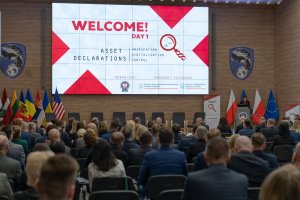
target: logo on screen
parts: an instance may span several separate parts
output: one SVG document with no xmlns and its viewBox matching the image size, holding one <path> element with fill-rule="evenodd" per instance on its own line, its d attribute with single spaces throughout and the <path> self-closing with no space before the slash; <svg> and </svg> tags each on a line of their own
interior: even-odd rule
<svg viewBox="0 0 300 200">
<path fill-rule="evenodd" d="M 248 78 L 250 75 L 253 69 L 254 57 L 254 50 L 246 47 L 237 47 L 231 49 L 229 54 L 230 63 L 230 67 L 233 75 L 240 80 L 244 80 Z"/>
<path fill-rule="evenodd" d="M 24 45 L 16 43 L 5 43 L 1 45 L 1 46 L 0 67 L 2 71 L 8 78 L 13 79 L 20 75 L 23 70 L 25 66 L 26 56 L 26 49 Z"/>
<path fill-rule="evenodd" d="M 130 85 L 127 81 L 123 81 L 120 85 L 122 90 L 122 92 L 128 92 L 128 90 L 130 86 Z"/>
</svg>

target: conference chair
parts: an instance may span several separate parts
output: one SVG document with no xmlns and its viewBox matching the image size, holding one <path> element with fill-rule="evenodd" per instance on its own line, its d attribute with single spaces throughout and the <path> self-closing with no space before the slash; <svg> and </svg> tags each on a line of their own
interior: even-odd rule
<svg viewBox="0 0 300 200">
<path fill-rule="evenodd" d="M 134 191 L 135 190 L 132 178 L 127 176 L 123 177 L 108 177 L 94 178 L 92 184 L 92 191 L 90 192 L 109 190 L 130 190 Z"/>
<path fill-rule="evenodd" d="M 112 191 L 100 191 L 94 192 L 89 196 L 89 200 L 139 200 L 139 198 L 138 194 L 134 191 L 119 190 L 116 190 Z"/>
<path fill-rule="evenodd" d="M 165 119 L 164 114 L 163 112 L 153 112 L 152 115 L 152 120 L 155 121 L 157 117 L 160 117 L 161 118 L 163 123 L 165 123 Z"/>
<path fill-rule="evenodd" d="M 265 153 L 272 153 L 271 147 L 272 149 L 272 143 L 274 142 L 266 142 L 266 146 L 264 150 Z"/>
<path fill-rule="evenodd" d="M 180 125 L 180 126 L 183 130 L 183 132 L 187 132 L 187 121 L 185 119 L 185 113 L 183 112 L 173 112 L 172 117 L 171 124 L 171 128 L 175 122 L 176 123 Z"/>
<path fill-rule="evenodd" d="M 71 117 L 75 118 L 76 121 L 80 121 L 80 113 L 76 112 L 69 112 L 68 114 L 68 118 L 72 118 Z"/>
<path fill-rule="evenodd" d="M 77 148 L 71 148 L 70 151 L 70 155 L 74 158 L 76 158 L 77 154 Z"/>
<path fill-rule="evenodd" d="M 248 200 L 258 200 L 259 198 L 258 199 L 259 195 L 260 189 L 259 187 L 249 187 L 248 190 Z"/>
<path fill-rule="evenodd" d="M 50 122 L 54 119 L 56 119 L 56 114 L 54 113 L 45 113 L 46 122 Z"/>
<path fill-rule="evenodd" d="M 143 125 L 146 125 L 145 114 L 145 112 L 133 112 L 133 118 L 132 116 L 133 121 L 136 117 L 139 117 L 141 121 L 142 126 Z"/>
<path fill-rule="evenodd" d="M 83 171 L 86 167 L 85 168 L 87 158 L 77 158 L 76 161 L 77 161 L 80 168 L 80 171 Z"/>
<path fill-rule="evenodd" d="M 9 200 L 8 196 L 4 195 L 0 195 L 0 200 Z"/>
<path fill-rule="evenodd" d="M 277 158 L 279 163 L 282 163 L 291 162 L 292 157 L 293 153 L 294 146 L 290 145 L 279 145 L 274 147 L 274 151 L 273 153 Z"/>
<path fill-rule="evenodd" d="M 193 123 L 191 124 L 195 124 L 196 123 L 196 119 L 198 118 L 202 118 L 204 122 L 206 113 L 204 112 L 195 112 L 194 114 Z"/>
<path fill-rule="evenodd" d="M 148 180 L 146 184 L 146 188 L 145 190 L 147 198 L 153 200 L 157 200 L 159 199 L 159 195 L 162 191 L 166 190 L 175 189 L 183 189 L 185 180 L 187 178 L 183 175 L 159 175 L 155 176 L 151 176 Z"/>
<path fill-rule="evenodd" d="M 194 163 L 187 163 L 187 168 L 188 172 L 193 172 L 194 168 Z"/>
<path fill-rule="evenodd" d="M 94 119 L 92 118 L 96 117 L 99 119 L 99 123 L 100 122 L 104 120 L 103 113 L 101 112 L 91 112 L 91 119 Z"/>
<path fill-rule="evenodd" d="M 120 120 L 122 127 L 125 126 L 126 122 L 125 112 L 113 112 L 113 120 L 117 118 Z"/>
<path fill-rule="evenodd" d="M 126 175 L 132 178 L 133 179 L 138 180 L 139 173 L 141 166 L 142 165 L 131 165 L 127 167 L 126 170 Z"/>
<path fill-rule="evenodd" d="M 181 196 L 183 192 L 183 189 L 175 189 L 173 190 L 166 190 L 162 191 L 159 195 L 159 200 L 181 200 Z"/>
</svg>

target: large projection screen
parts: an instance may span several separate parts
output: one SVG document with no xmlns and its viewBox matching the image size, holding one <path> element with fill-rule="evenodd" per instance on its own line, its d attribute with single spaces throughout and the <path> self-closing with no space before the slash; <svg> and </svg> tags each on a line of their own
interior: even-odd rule
<svg viewBox="0 0 300 200">
<path fill-rule="evenodd" d="M 208 94 L 209 86 L 209 76 L 208 59 L 209 55 L 208 28 L 208 7 L 175 6 L 116 5 L 97 4 L 52 3 L 52 94 L 57 89 L 60 94 L 176 94 L 180 95 L 191 94 Z"/>
</svg>

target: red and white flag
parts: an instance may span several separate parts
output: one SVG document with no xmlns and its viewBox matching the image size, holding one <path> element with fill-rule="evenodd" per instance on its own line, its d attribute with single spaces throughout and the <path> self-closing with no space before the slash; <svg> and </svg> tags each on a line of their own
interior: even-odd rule
<svg viewBox="0 0 300 200">
<path fill-rule="evenodd" d="M 237 107 L 237 103 L 234 95 L 233 90 L 231 90 L 228 104 L 226 114 L 226 119 L 229 125 L 231 125 L 233 123 L 235 116 Z"/>
<path fill-rule="evenodd" d="M 252 119 L 253 123 L 258 124 L 260 123 L 259 119 L 265 115 L 265 111 L 266 111 L 262 101 L 259 93 L 258 90 L 256 90 L 254 103 L 253 110 L 253 114 Z"/>
</svg>

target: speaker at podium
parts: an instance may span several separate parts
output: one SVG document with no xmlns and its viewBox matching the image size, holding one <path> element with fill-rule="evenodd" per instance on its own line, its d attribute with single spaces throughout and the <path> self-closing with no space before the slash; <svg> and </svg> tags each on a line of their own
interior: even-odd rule
<svg viewBox="0 0 300 200">
<path fill-rule="evenodd" d="M 236 110 L 235 120 L 235 124 L 237 125 L 241 124 L 240 118 L 243 116 L 245 119 L 250 120 L 250 110 L 248 106 L 238 106 Z"/>
</svg>

